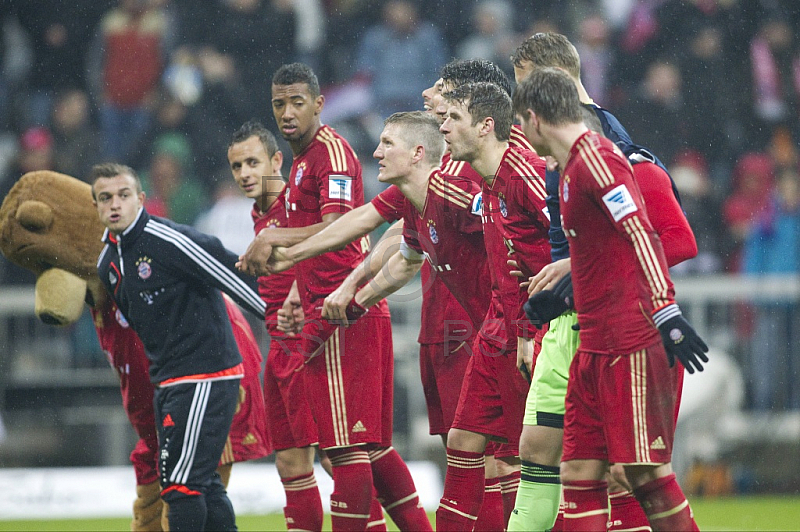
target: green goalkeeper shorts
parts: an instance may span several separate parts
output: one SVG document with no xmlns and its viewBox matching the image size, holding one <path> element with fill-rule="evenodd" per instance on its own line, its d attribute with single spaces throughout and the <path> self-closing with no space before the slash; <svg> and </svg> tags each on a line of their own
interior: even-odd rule
<svg viewBox="0 0 800 532">
<path fill-rule="evenodd" d="M 563 428 L 567 387 L 570 365 L 579 346 L 579 333 L 571 328 L 577 323 L 577 315 L 573 310 L 551 320 L 548 332 L 543 337 L 541 350 L 537 358 L 527 399 L 523 424 L 533 426 L 545 426 L 557 428 Z"/>
</svg>

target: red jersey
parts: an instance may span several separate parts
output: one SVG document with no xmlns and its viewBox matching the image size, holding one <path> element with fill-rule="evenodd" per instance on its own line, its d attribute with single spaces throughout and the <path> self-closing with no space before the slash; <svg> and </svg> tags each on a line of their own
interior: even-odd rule
<svg viewBox="0 0 800 532">
<path fill-rule="evenodd" d="M 659 334 L 650 317 L 655 310 L 674 302 L 674 293 L 660 239 L 652 226 L 640 191 L 633 176 L 633 171 L 627 160 L 612 142 L 593 132 L 586 132 L 578 138 L 572 147 L 560 181 L 560 205 L 564 231 L 569 241 L 575 302 L 580 327 L 581 349 L 597 354 L 626 355 L 661 341 Z"/>
<path fill-rule="evenodd" d="M 505 341 L 508 348 L 516 348 L 516 337 L 520 335 L 532 338 L 535 331 L 525 318 L 522 306 L 527 299 L 527 292 L 519 286 L 519 279 L 511 276 L 507 260 L 515 259 L 526 278 L 535 274 L 544 266 L 550 263 L 549 221 L 545 200 L 546 195 L 544 177 L 546 168 L 544 160 L 531 151 L 510 146 L 506 151 L 491 186 L 483 182 L 483 222 L 485 243 L 491 271 L 495 302 L 502 306 L 500 313 L 504 319 Z"/>
<path fill-rule="evenodd" d="M 282 307 L 287 297 L 295 278 L 294 268 L 282 272 L 260 277 L 258 281 L 258 292 L 262 299 L 266 303 L 265 322 L 267 329 L 271 337 L 285 337 L 285 335 L 277 329 L 277 313 Z M 265 228 L 274 228 L 287 227 L 288 221 L 285 203 L 287 187 L 285 186 L 267 211 L 262 213 L 256 203 L 251 214 L 254 224 L 255 235 Z"/>
<path fill-rule="evenodd" d="M 323 215 L 334 213 L 344 213 L 364 203 L 361 165 L 350 145 L 329 126 L 322 126 L 316 133 L 310 144 L 299 154 L 294 157 L 289 179 L 289 189 L 285 199 L 289 227 L 304 227 L 323 222 Z M 352 242 L 340 251 L 333 251 L 300 262 L 296 267 L 296 275 L 301 298 L 303 302 L 306 319 L 320 318 L 323 299 L 337 288 L 348 275 L 363 259 L 369 248 L 365 237 L 359 242 Z M 385 303 L 380 303 L 370 312 L 386 312 Z"/>
<path fill-rule="evenodd" d="M 636 163 L 632 166 L 633 174 L 647 209 L 648 216 L 653 227 L 661 240 L 667 264 L 670 267 L 696 256 L 697 252 L 697 246 L 695 238 L 687 219 L 678 203 L 672 190 L 669 176 L 660 166 L 648 161 Z"/>
<path fill-rule="evenodd" d="M 158 480 L 157 462 L 156 458 L 158 446 L 153 407 L 154 388 L 149 378 L 149 362 L 146 356 L 143 344 L 111 299 L 107 298 L 106 302 L 100 309 L 90 308 L 100 346 L 112 367 L 118 374 L 124 409 L 132 426 L 140 439 L 130 456 L 138 485 L 147 484 Z"/>
<path fill-rule="evenodd" d="M 452 341 L 456 343 L 461 343 L 469 332 L 467 325 L 471 322 L 469 315 L 455 298 L 439 277 L 432 275 L 430 263 L 426 261 L 423 265 L 421 271 L 421 282 L 425 291 L 421 307 L 421 322 L 418 340 L 419 344 L 438 344 Z M 387 222 L 391 223 L 403 217 L 407 202 L 405 197 L 397 186 L 392 185 L 373 199 L 372 204 L 378 212 Z M 461 162 L 461 167 L 467 169 L 481 179 L 470 167 Z M 442 166 L 444 168 L 449 157 L 446 153 Z"/>
<path fill-rule="evenodd" d="M 486 258 L 480 214 L 481 195 L 479 186 L 470 179 L 443 175 L 438 169 L 430 174 L 424 206 L 421 213 L 411 202 L 406 202 L 403 236 L 406 245 L 418 253 L 424 254 L 437 278 L 441 279 L 469 316 L 475 330 L 479 329 L 486 316 L 491 296 L 488 266 Z"/>
</svg>

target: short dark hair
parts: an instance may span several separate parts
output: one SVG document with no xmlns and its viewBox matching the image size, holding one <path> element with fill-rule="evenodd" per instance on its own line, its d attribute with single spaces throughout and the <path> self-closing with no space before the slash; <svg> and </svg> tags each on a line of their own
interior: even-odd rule
<svg viewBox="0 0 800 532">
<path fill-rule="evenodd" d="M 472 126 L 488 117 L 492 117 L 495 124 L 494 130 L 497 140 L 503 142 L 509 139 L 513 119 L 512 104 L 511 99 L 507 93 L 496 84 L 487 82 L 477 82 L 464 84 L 443 95 L 449 102 L 457 102 L 465 106 L 472 117 Z"/>
<path fill-rule="evenodd" d="M 523 114 L 526 109 L 530 109 L 542 119 L 552 125 L 561 125 L 571 123 L 582 123 L 584 119 L 582 113 L 582 106 L 573 79 L 563 70 L 556 68 L 540 68 L 532 72 L 530 76 L 521 82 L 516 88 L 513 98 L 513 109 L 516 114 Z"/>
<path fill-rule="evenodd" d="M 445 149 L 444 137 L 439 130 L 440 125 L 438 120 L 429 113 L 420 111 L 394 113 L 383 122 L 387 126 L 393 124 L 403 127 L 400 135 L 405 143 L 410 146 L 420 144 L 425 148 L 427 162 L 434 165 L 439 165 Z"/>
<path fill-rule="evenodd" d="M 232 135 L 228 148 L 232 147 L 235 144 L 241 143 L 254 136 L 258 137 L 269 157 L 272 157 L 279 149 L 276 139 L 272 132 L 267 129 L 261 122 L 251 119 L 238 128 Z"/>
<path fill-rule="evenodd" d="M 526 39 L 515 51 L 511 58 L 512 63 L 517 67 L 521 67 L 523 61 L 530 61 L 535 68 L 554 67 L 562 68 L 576 79 L 580 79 L 580 58 L 576 49 L 566 36 L 556 33 L 546 32 L 548 33 L 537 33 Z"/>
<path fill-rule="evenodd" d="M 584 123 L 590 130 L 603 136 L 605 136 L 601 121 L 592 107 L 581 103 L 581 115 Z"/>
<path fill-rule="evenodd" d="M 470 82 L 489 82 L 494 83 L 499 86 L 510 96 L 512 91 L 511 87 L 511 83 L 507 75 L 493 62 L 486 60 L 481 60 L 472 59 L 468 60 L 454 60 L 442 67 L 440 72 L 440 76 L 444 82 L 452 84 L 454 88 Z"/>
<path fill-rule="evenodd" d="M 283 65 L 274 73 L 272 80 L 272 84 L 281 86 L 290 85 L 297 83 L 303 83 L 307 85 L 312 97 L 316 98 L 321 94 L 319 82 L 317 77 L 313 70 L 307 65 L 302 63 L 292 63 Z"/>
<path fill-rule="evenodd" d="M 118 175 L 128 175 L 134 179 L 137 194 L 142 193 L 142 186 L 138 175 L 131 167 L 117 163 L 107 162 L 94 165 L 91 170 L 90 177 L 92 196 L 96 200 L 94 189 L 94 185 L 97 180 L 104 178 L 112 178 Z"/>
</svg>

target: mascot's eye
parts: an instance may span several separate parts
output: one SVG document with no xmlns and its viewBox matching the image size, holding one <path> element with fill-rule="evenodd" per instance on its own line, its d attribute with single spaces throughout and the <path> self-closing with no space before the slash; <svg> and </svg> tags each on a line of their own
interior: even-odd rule
<svg viewBox="0 0 800 532">
<path fill-rule="evenodd" d="M 42 232 L 48 229 L 52 223 L 54 217 L 53 212 L 49 205 L 39 201 L 33 200 L 27 200 L 20 204 L 17 210 L 16 217 L 21 226 L 30 232 Z"/>
</svg>

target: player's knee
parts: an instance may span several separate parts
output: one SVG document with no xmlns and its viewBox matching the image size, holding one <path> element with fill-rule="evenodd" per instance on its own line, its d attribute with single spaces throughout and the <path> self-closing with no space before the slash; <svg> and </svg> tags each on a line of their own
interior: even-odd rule
<svg viewBox="0 0 800 532">
<path fill-rule="evenodd" d="M 309 448 L 294 448 L 278 451 L 276 454 L 276 467 L 281 478 L 290 478 L 307 474 L 313 471 L 313 449 Z"/>
<path fill-rule="evenodd" d="M 469 452 L 483 452 L 489 439 L 482 434 L 455 428 L 451 428 L 448 434 L 447 442 L 449 448 Z"/>
</svg>

